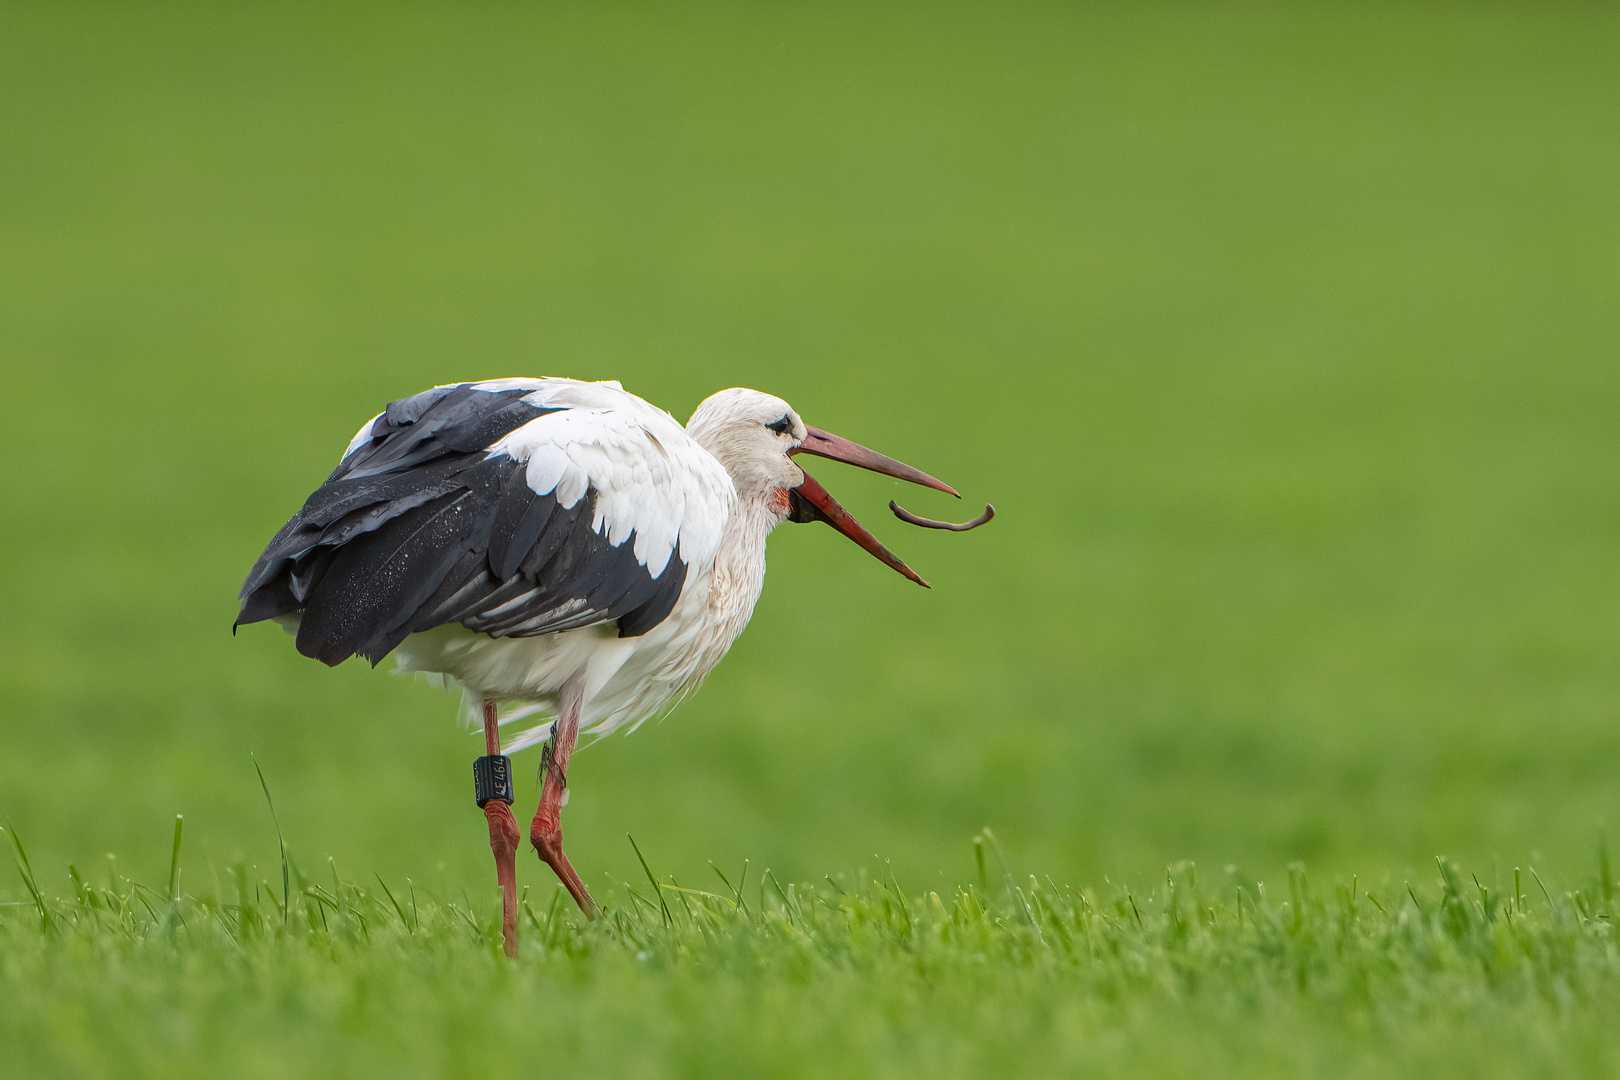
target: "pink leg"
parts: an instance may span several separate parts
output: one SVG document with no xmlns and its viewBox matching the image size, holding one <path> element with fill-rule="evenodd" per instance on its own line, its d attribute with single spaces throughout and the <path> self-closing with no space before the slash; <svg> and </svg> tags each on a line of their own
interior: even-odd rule
<svg viewBox="0 0 1620 1080">
<path fill-rule="evenodd" d="M 497 877 L 503 893 L 503 912 L 502 933 L 506 955 L 515 959 L 518 954 L 516 881 L 515 874 L 515 853 L 521 841 L 521 833 L 508 804 L 498 799 L 490 799 L 483 808 L 489 828 L 491 847 L 496 861 Z M 487 755 L 500 755 L 500 741 L 496 705 L 487 699 L 482 706 Z"/>
<path fill-rule="evenodd" d="M 566 791 L 566 769 L 577 739 L 581 701 L 577 693 L 565 689 L 553 739 L 543 750 L 543 781 L 540 803 L 530 829 L 531 842 L 539 856 L 554 872 L 584 913 L 593 920 L 598 914 L 597 907 L 563 851 L 560 818 L 562 799 Z"/>
</svg>

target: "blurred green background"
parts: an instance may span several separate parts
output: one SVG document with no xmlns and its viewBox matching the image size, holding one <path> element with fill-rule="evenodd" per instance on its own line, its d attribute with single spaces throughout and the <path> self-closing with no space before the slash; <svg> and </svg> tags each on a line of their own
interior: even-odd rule
<svg viewBox="0 0 1620 1080">
<path fill-rule="evenodd" d="M 890 481 L 827 465 L 820 478 L 936 585 L 919 591 L 825 529 L 780 529 L 754 623 L 701 692 L 666 722 L 586 749 L 571 772 L 570 852 L 594 888 L 638 874 L 624 834 L 683 879 L 747 860 L 802 879 L 888 861 L 908 889 L 973 877 L 970 836 L 992 826 L 1016 868 L 1081 882 L 1157 877 L 1168 862 L 1400 874 L 1434 856 L 1586 869 L 1604 826 L 1620 820 L 1620 96 L 1620 18 L 1591 6 L 833 5 L 377 5 L 181 7 L 49 4 L 0 7 L 0 353 L 5 391 L 0 527 L 0 805 L 44 868 L 117 853 L 124 873 L 162 878 L 172 815 L 186 814 L 188 875 L 243 857 L 272 866 L 276 844 L 249 754 L 265 769 L 295 858 L 462 893 L 494 888 L 453 698 L 355 662 L 327 671 L 266 625 L 230 636 L 237 587 L 259 550 L 382 404 L 441 382 L 519 374 L 612 378 L 683 418 L 713 389 L 745 384 L 787 397 L 807 420 L 918 464 L 1001 510 L 994 526 L 966 537 L 921 532 L 889 520 Z M 913 490 L 919 513 L 972 514 Z"/>
</svg>

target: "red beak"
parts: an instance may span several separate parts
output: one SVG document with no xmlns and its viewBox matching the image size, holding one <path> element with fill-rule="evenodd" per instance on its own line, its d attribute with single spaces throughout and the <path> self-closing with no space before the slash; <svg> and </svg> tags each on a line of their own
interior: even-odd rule
<svg viewBox="0 0 1620 1080">
<path fill-rule="evenodd" d="M 920 585 L 929 587 L 928 583 L 888 549 L 837 502 L 821 484 L 805 472 L 804 482 L 790 492 L 791 520 L 796 522 L 825 521 L 888 566 Z M 790 453 L 808 453 L 849 464 L 948 493 L 960 497 L 953 488 L 917 469 L 819 429 L 810 428 L 804 441 Z"/>
</svg>

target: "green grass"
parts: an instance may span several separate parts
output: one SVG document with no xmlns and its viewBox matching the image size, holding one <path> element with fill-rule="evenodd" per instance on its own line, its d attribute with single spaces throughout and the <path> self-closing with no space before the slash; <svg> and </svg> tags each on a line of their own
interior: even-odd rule
<svg viewBox="0 0 1620 1080">
<path fill-rule="evenodd" d="M 1620 17 L 1582 4 L 690 4 L 0 4 L 0 819 L 24 838 L 57 929 L 42 935 L 30 892 L 0 866 L 1 1063 L 66 1074 L 474 1071 L 491 1045 L 600 1074 L 992 1071 L 1011 1060 L 1032 1071 L 1593 1074 L 1616 1063 L 1607 897 L 1592 855 L 1620 821 L 1620 186 Z M 993 526 L 963 537 L 903 528 L 882 510 L 891 494 L 931 516 L 964 508 L 830 465 L 819 478 L 936 586 L 917 590 L 823 528 L 779 530 L 763 602 L 732 654 L 674 718 L 580 753 L 565 821 L 573 861 L 629 925 L 586 929 L 549 921 L 553 883 L 530 858 L 519 869 L 554 948 L 506 969 L 487 947 L 494 880 L 452 700 L 406 678 L 306 662 L 273 627 L 228 633 L 244 571 L 362 422 L 387 401 L 454 379 L 549 373 L 614 379 L 681 416 L 715 388 L 747 384 L 787 397 L 808 421 L 914 463 L 999 509 Z M 721 912 L 664 932 L 623 889 L 644 879 L 626 833 L 664 876 L 719 887 L 709 867 L 770 866 L 783 883 L 837 880 L 858 902 L 817 886 L 815 942 Z M 342 919 L 309 931 L 310 896 L 293 888 L 298 930 L 241 937 L 237 866 L 265 917 L 281 896 L 278 845 L 254 763 L 275 795 L 281 835 L 320 888 L 328 855 L 360 886 L 372 944 Z M 1097 953 L 1037 942 L 994 868 L 983 886 L 969 840 L 987 826 L 1059 911 L 1091 898 L 1069 932 Z M 175 814 L 186 815 L 179 929 L 159 898 L 127 920 L 86 909 L 64 867 L 166 891 Z M 1177 943 L 1166 919 L 1165 867 L 1191 864 L 1216 919 Z M 932 939 L 934 892 L 949 911 L 967 886 L 988 908 L 981 943 Z M 1478 874 L 1496 900 L 1443 907 L 1436 855 Z M 1233 882 L 1259 879 L 1276 923 L 1237 926 Z M 391 925 L 379 881 L 416 889 L 424 932 Z M 907 933 L 875 914 L 897 891 L 924 922 Z M 1299 916 L 1288 867 L 1303 862 L 1321 906 Z M 1545 880 L 1518 911 L 1511 870 L 1535 866 Z M 533 807 L 532 759 L 519 758 L 520 811 Z M 1145 920 L 1120 922 L 1126 888 Z"/>
<path fill-rule="evenodd" d="M 289 866 L 283 883 L 257 879 L 241 864 L 195 895 L 156 891 L 110 872 L 104 886 L 72 873 L 72 897 L 33 904 L 0 921 L 0 1063 L 11 1075 L 230 1076 L 479 1076 L 489 1069 L 619 1076 L 915 1076 L 1049 1075 L 1120 1069 L 1203 1076 L 1344 1076 L 1493 1074 L 1502 1068 L 1604 1075 L 1620 1064 L 1611 1018 L 1620 1001 L 1620 948 L 1611 868 L 1561 895 L 1518 870 L 1494 888 L 1441 859 L 1428 882 L 1321 888 L 1297 865 L 1273 888 L 1239 874 L 1173 866 L 1157 886 L 1075 890 L 993 869 L 976 883 L 910 895 L 893 875 L 786 884 L 745 867 L 704 889 L 653 878 L 614 890 L 601 921 L 584 923 L 561 892 L 522 907 L 523 954 L 515 964 L 502 955 L 497 905 L 420 894 L 408 883 L 366 885 Z"/>
</svg>

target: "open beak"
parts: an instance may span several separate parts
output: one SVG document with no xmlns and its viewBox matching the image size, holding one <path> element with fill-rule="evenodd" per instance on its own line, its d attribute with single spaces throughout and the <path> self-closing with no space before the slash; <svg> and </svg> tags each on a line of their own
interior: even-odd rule
<svg viewBox="0 0 1620 1080">
<path fill-rule="evenodd" d="M 888 549 L 837 502 L 818 481 L 805 472 L 804 483 L 790 491 L 790 520 L 796 522 L 825 521 L 885 564 L 923 587 L 929 587 L 928 583 Z M 850 464 L 960 497 L 953 488 L 917 469 L 819 429 L 810 428 L 805 439 L 791 454 L 806 453 Z"/>
</svg>

